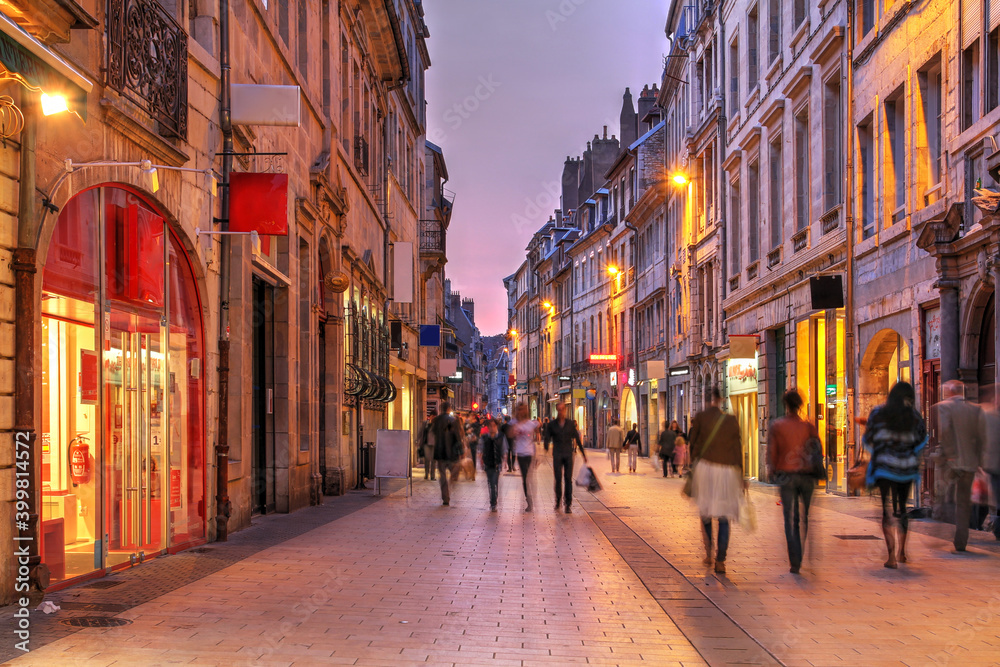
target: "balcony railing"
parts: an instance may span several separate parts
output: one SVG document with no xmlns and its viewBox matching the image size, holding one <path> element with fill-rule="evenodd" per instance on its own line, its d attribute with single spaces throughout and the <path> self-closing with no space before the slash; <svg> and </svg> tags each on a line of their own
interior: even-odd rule
<svg viewBox="0 0 1000 667">
<path fill-rule="evenodd" d="M 421 221 L 420 236 L 420 253 L 446 254 L 446 233 L 443 225 L 437 221 L 431 220 L 429 221 Z"/>
<path fill-rule="evenodd" d="M 106 19 L 107 24 L 106 85 L 113 89 L 148 113 L 157 124 L 162 135 L 186 139 L 188 104 L 187 88 L 188 84 L 187 67 L 188 55 L 187 34 L 156 0 L 108 0 Z"/>
</svg>

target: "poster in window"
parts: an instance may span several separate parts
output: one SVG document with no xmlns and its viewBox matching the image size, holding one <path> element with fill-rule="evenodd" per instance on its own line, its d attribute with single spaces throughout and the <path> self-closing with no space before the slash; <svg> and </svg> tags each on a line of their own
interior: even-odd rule
<svg viewBox="0 0 1000 667">
<path fill-rule="evenodd" d="M 941 350 L 941 313 L 940 308 L 932 308 L 925 312 L 924 342 L 925 346 L 924 359 L 939 359 Z"/>
<path fill-rule="evenodd" d="M 96 351 L 84 349 L 80 351 L 81 356 L 80 363 L 79 379 L 80 393 L 80 403 L 86 405 L 96 405 L 98 398 L 98 357 Z"/>
</svg>

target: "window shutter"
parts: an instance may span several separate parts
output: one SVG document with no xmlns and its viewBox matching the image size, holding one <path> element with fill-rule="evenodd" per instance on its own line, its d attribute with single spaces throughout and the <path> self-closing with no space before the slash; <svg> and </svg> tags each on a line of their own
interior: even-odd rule
<svg viewBox="0 0 1000 667">
<path fill-rule="evenodd" d="M 962 48 L 965 49 L 980 36 L 982 28 L 982 12 L 984 0 L 963 0 L 962 5 L 961 21 L 962 37 Z"/>
<path fill-rule="evenodd" d="M 992 32 L 1000 23 L 1000 0 L 989 0 L 989 30 Z"/>
</svg>

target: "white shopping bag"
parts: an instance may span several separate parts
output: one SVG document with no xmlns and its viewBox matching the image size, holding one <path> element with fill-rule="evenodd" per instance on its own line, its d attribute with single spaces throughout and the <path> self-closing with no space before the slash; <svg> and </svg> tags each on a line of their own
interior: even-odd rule
<svg viewBox="0 0 1000 667">
<path fill-rule="evenodd" d="M 576 485 L 587 488 L 590 484 L 592 474 L 589 466 L 583 465 L 577 475 L 575 481 Z"/>
</svg>

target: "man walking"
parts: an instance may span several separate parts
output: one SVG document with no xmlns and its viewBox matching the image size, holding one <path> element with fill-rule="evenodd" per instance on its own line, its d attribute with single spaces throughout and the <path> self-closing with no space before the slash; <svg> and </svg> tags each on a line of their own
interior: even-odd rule
<svg viewBox="0 0 1000 667">
<path fill-rule="evenodd" d="M 450 406 L 448 402 L 443 402 L 441 406 L 441 413 L 433 420 L 432 429 L 435 440 L 435 447 L 433 457 L 437 467 L 442 500 L 442 504 L 446 506 L 450 505 L 450 492 L 448 478 L 449 469 L 459 458 L 462 451 L 462 442 L 463 436 L 456 420 L 450 413 Z"/>
<path fill-rule="evenodd" d="M 567 404 L 561 402 L 557 407 L 557 418 L 549 422 L 545 436 L 552 444 L 553 463 L 555 490 L 555 510 L 558 511 L 563 497 L 563 484 L 565 484 L 565 513 L 571 513 L 572 495 L 574 444 L 580 449 L 585 465 L 587 460 L 576 422 L 566 417 L 567 411 Z"/>
<path fill-rule="evenodd" d="M 435 438 L 432 426 L 434 419 L 437 415 L 436 409 L 431 409 L 426 420 L 422 426 L 418 437 L 418 441 L 424 461 L 425 480 L 435 481 L 435 465 L 434 458 Z"/>
<path fill-rule="evenodd" d="M 944 399 L 935 406 L 938 411 L 938 445 L 939 449 L 937 466 L 944 489 L 939 488 L 939 502 L 954 493 L 955 511 L 955 528 L 954 544 L 956 551 L 965 552 L 967 547 L 971 517 L 971 490 L 976 471 L 980 464 L 983 450 L 979 427 L 982 410 L 977 405 L 967 402 L 964 397 L 964 384 L 958 380 L 950 380 L 942 385 Z"/>
<path fill-rule="evenodd" d="M 618 418 L 613 418 L 607 433 L 606 440 L 608 450 L 610 455 L 612 472 L 615 473 L 619 472 L 622 447 L 624 442 L 625 435 L 624 430 L 620 427 Z"/>
<path fill-rule="evenodd" d="M 995 501 L 992 529 L 995 539 L 1000 540 L 1000 395 L 995 386 L 990 388 L 988 399 L 984 401 L 980 424 L 980 436 L 983 448 L 983 458 L 981 468 L 989 475 L 993 497 Z"/>
<path fill-rule="evenodd" d="M 482 460 L 488 483 L 490 498 L 490 512 L 497 512 L 498 494 L 498 483 L 506 449 L 508 445 L 505 435 L 499 430 L 496 420 L 491 419 L 487 423 L 487 433 L 482 439 Z"/>
</svg>

